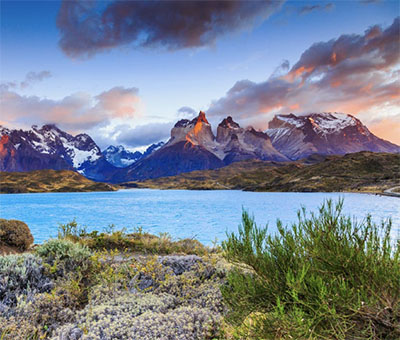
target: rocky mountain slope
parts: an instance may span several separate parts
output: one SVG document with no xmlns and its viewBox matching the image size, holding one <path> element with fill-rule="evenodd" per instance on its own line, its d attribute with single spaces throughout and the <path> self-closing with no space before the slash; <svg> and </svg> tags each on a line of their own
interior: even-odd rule
<svg viewBox="0 0 400 340">
<path fill-rule="evenodd" d="M 400 147 L 396 145 L 377 137 L 370 132 L 366 126 L 362 124 L 360 120 L 351 115 L 336 112 L 334 113 L 312 113 L 305 115 L 276 115 L 273 120 L 269 123 L 269 128 L 266 132 L 270 137 L 274 147 L 290 159 L 295 160 L 306 157 L 312 154 L 337 155 L 362 151 L 383 152 L 400 153 Z"/>
<path fill-rule="evenodd" d="M 141 180 L 166 176 L 171 176 L 182 173 L 198 170 L 219 168 L 239 160 L 250 159 L 256 159 L 284 161 L 289 159 L 274 148 L 267 134 L 255 130 L 251 128 L 246 129 L 242 128 L 230 117 L 226 118 L 219 124 L 216 138 L 214 135 L 211 126 L 206 117 L 204 112 L 200 111 L 199 115 L 192 120 L 183 119 L 177 122 L 171 131 L 171 137 L 169 141 L 155 152 L 127 168 L 125 172 L 118 173 L 112 180 L 116 182 L 131 180 Z"/>
<path fill-rule="evenodd" d="M 268 135 L 251 127 L 245 129 L 240 127 L 239 124 L 233 121 L 232 117 L 229 116 L 218 125 L 216 141 L 219 143 L 219 147 L 222 152 L 224 163 L 229 164 L 233 162 L 249 159 L 255 159 L 281 161 L 286 161 L 289 159 L 274 148 Z"/>
<path fill-rule="evenodd" d="M 29 130 L 11 130 L 0 126 L 0 171 L 28 171 L 44 169 L 63 170 L 74 170 L 90 179 L 115 183 L 143 180 L 174 175 L 199 170 L 217 169 L 238 161 L 253 160 L 284 162 L 302 159 L 314 155 L 312 159 L 322 161 L 321 157 L 328 155 L 339 155 L 364 151 L 400 153 L 400 147 L 375 136 L 356 118 L 350 115 L 335 113 L 314 113 L 298 116 L 292 114 L 286 115 L 277 115 L 269 124 L 269 129 L 265 132 L 257 131 L 251 127 L 243 128 L 229 116 L 221 121 L 217 128 L 216 137 L 203 111 L 193 120 L 183 119 L 178 121 L 171 130 L 171 137 L 167 143 L 161 142 L 150 146 L 144 153 L 127 151 L 121 146 L 110 146 L 103 153 L 89 135 L 83 134 L 73 136 L 61 130 L 54 125 L 45 125 L 41 128 L 34 126 Z"/>
<path fill-rule="evenodd" d="M 0 171 L 27 171 L 44 169 L 63 170 L 75 170 L 88 178 L 99 180 L 103 180 L 114 172 L 116 168 L 106 161 L 99 148 L 90 136 L 86 134 L 80 134 L 73 136 L 61 130 L 54 125 L 45 125 L 41 128 L 34 126 L 29 130 L 11 130 L 0 126 Z"/>
</svg>

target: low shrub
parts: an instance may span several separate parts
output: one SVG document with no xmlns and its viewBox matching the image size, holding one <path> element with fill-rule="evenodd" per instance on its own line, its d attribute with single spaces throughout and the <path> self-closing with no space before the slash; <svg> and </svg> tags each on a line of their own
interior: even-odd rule
<svg viewBox="0 0 400 340">
<path fill-rule="evenodd" d="M 52 239 L 39 246 L 35 250 L 36 254 L 40 256 L 51 268 L 52 273 L 60 276 L 72 271 L 79 272 L 86 270 L 91 264 L 90 258 L 93 254 L 87 247 L 69 240 L 59 239 Z"/>
<path fill-rule="evenodd" d="M 214 250 L 204 246 L 198 241 L 194 239 L 186 239 L 174 241 L 168 233 L 161 233 L 157 236 L 144 232 L 141 228 L 137 228 L 134 233 L 126 233 L 125 229 L 120 230 L 116 230 L 114 225 L 110 225 L 101 232 L 96 230 L 89 233 L 85 227 L 80 227 L 74 219 L 73 221 L 59 226 L 58 238 L 78 242 L 88 247 L 93 250 L 108 250 L 131 251 L 154 254 L 167 254 L 178 253 L 204 255 L 209 253 Z"/>
<path fill-rule="evenodd" d="M 223 278 L 220 272 L 210 269 L 211 264 L 208 260 L 195 256 L 141 256 L 137 258 L 128 258 L 120 262 L 113 262 L 121 258 L 111 258 L 117 253 L 111 252 L 110 257 L 104 262 L 98 278 L 98 285 L 92 287 L 88 304 L 80 311 L 76 311 L 76 320 L 59 328 L 53 335 L 53 339 L 185 339 L 189 340 L 200 339 L 210 339 L 217 335 L 218 327 L 223 310 L 221 293 L 219 288 Z"/>
<path fill-rule="evenodd" d="M 75 241 L 79 240 L 79 238 L 84 237 L 87 233 L 87 231 L 85 227 L 80 227 L 76 221 L 75 218 L 74 220 L 68 223 L 64 224 L 60 224 L 58 230 L 58 238 L 63 239 L 69 239 Z"/>
<path fill-rule="evenodd" d="M 49 293 L 38 294 L 33 301 L 26 303 L 22 303 L 17 306 L 15 314 L 24 319 L 30 321 L 31 326 L 35 327 L 37 333 L 41 338 L 45 338 L 46 336 L 51 334 L 59 327 L 64 324 L 75 321 L 75 311 L 69 308 L 69 299 L 56 290 Z"/>
<path fill-rule="evenodd" d="M 53 339 L 71 339 L 71 333 L 79 334 L 78 339 L 86 340 L 93 339 L 171 339 L 196 340 L 212 339 L 217 334 L 220 316 L 207 309 L 184 307 L 176 308 L 176 300 L 172 295 L 166 294 L 155 295 L 151 293 L 140 294 L 124 293 L 112 300 L 94 305 L 89 305 L 77 315 L 77 323 L 64 325 L 57 330 Z"/>
<path fill-rule="evenodd" d="M 24 254 L 22 255 L 14 255 L 0 256 L 0 311 L 5 311 L 6 307 L 11 307 L 15 306 L 20 296 L 24 296 L 26 299 L 31 300 L 35 294 L 49 291 L 53 288 L 53 284 L 49 277 L 45 274 L 45 270 L 41 259 L 31 254 Z"/>
<path fill-rule="evenodd" d="M 163 339 L 202 340 L 213 339 L 219 335 L 218 329 L 220 320 L 219 316 L 206 309 L 187 307 L 181 307 L 166 313 L 160 313 L 146 312 L 134 319 L 130 326 L 130 339 L 150 340 L 157 339 Z"/>
<path fill-rule="evenodd" d="M 81 311 L 76 314 L 76 323 L 72 325 L 66 325 L 60 328 L 56 334 L 59 338 L 67 336 L 71 329 L 79 328 L 86 333 L 81 339 L 98 339 L 102 338 L 113 339 L 126 339 L 131 338 L 131 324 L 135 317 L 147 311 L 160 312 L 165 312 L 170 308 L 175 307 L 175 300 L 172 295 L 166 294 L 156 296 L 150 293 L 146 294 L 142 294 L 130 293 L 125 291 L 110 299 L 105 299 L 101 291 L 99 297 L 94 296 L 94 303 L 90 303 Z"/>
<path fill-rule="evenodd" d="M 307 215 L 304 209 L 298 214 L 298 222 L 285 229 L 279 221 L 277 225 L 278 232 L 274 235 L 267 235 L 267 228 L 258 228 L 247 212 L 243 212 L 243 221 L 238 234 L 230 234 L 227 241 L 223 243 L 224 254 L 227 259 L 237 264 L 236 268 L 229 272 L 226 285 L 221 288 L 225 302 L 230 309 L 229 320 L 236 328 L 236 335 L 243 339 L 400 339 L 400 242 L 395 243 L 391 237 L 391 222 L 383 222 L 379 226 L 373 223 L 369 217 L 359 223 L 342 214 L 343 200 L 335 206 L 328 200 L 321 207 L 318 214 Z"/>
<path fill-rule="evenodd" d="M 27 250 L 32 244 L 34 240 L 29 228 L 24 222 L 16 220 L 12 220 L 0 219 L 0 245 L 3 244 L 10 246 L 15 247 L 22 251 Z"/>
<path fill-rule="evenodd" d="M 14 340 L 18 339 L 29 340 L 35 340 L 39 339 L 38 331 L 36 327 L 31 324 L 30 320 L 22 317 L 14 316 L 5 317 L 0 315 L 0 340 Z"/>
</svg>

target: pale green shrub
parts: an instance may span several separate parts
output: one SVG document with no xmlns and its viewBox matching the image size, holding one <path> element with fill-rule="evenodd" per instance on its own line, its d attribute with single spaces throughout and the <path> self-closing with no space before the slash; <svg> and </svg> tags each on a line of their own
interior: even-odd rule
<svg viewBox="0 0 400 340">
<path fill-rule="evenodd" d="M 173 340 L 177 339 L 182 340 L 203 340 L 215 338 L 218 334 L 220 317 L 206 309 L 187 307 L 183 307 L 170 311 L 164 314 L 147 312 L 134 319 L 130 326 L 130 339 L 152 340 L 157 339 Z"/>
<path fill-rule="evenodd" d="M 31 254 L 25 254 L 21 255 L 14 255 L 0 256 L 0 311 L 6 307 L 14 306 L 17 302 L 19 296 L 24 296 L 30 300 L 34 294 L 44 292 L 50 291 L 53 286 L 52 282 L 49 277 L 45 275 L 45 271 L 41 259 Z"/>
<path fill-rule="evenodd" d="M 36 252 L 45 262 L 51 266 L 54 266 L 53 271 L 60 275 L 64 274 L 71 271 L 81 271 L 90 266 L 90 257 L 92 256 L 92 252 L 86 247 L 80 244 L 68 240 L 60 239 L 53 239 L 36 248 Z"/>
<path fill-rule="evenodd" d="M 125 339 L 130 338 L 131 330 L 131 324 L 135 317 L 147 311 L 154 312 L 164 312 L 176 306 L 176 300 L 172 295 L 166 294 L 154 295 L 150 293 L 146 294 L 139 294 L 124 292 L 115 298 L 104 301 L 101 304 L 99 298 L 104 297 L 100 292 L 100 296 L 94 299 L 95 303 L 90 303 L 81 311 L 77 313 L 75 326 L 66 325 L 56 332 L 58 336 L 65 336 L 68 331 L 75 328 L 85 329 L 88 333 L 82 339 L 99 339 L 103 335 L 110 339 Z"/>
</svg>

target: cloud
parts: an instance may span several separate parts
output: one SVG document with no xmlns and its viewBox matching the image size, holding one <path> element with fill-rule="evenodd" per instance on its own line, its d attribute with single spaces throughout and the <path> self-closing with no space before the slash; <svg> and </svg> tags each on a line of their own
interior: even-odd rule
<svg viewBox="0 0 400 340">
<path fill-rule="evenodd" d="M 186 118 L 186 119 L 195 117 L 196 116 L 198 112 L 194 109 L 190 107 L 186 106 L 179 108 L 177 112 L 177 116 L 182 118 Z"/>
<path fill-rule="evenodd" d="M 61 35 L 60 44 L 63 51 L 70 57 L 89 57 L 97 53 L 121 46 L 144 47 L 161 47 L 172 50 L 213 45 L 217 38 L 229 32 L 251 27 L 258 21 L 264 20 L 281 7 L 285 0 L 237 1 L 181 1 L 117 1 L 113 0 L 108 2 L 79 0 L 74 1 L 63 0 L 57 19 L 57 25 Z"/>
<path fill-rule="evenodd" d="M 25 88 L 29 86 L 33 83 L 43 81 L 43 80 L 51 77 L 52 75 L 50 71 L 43 70 L 45 71 L 35 72 L 29 72 L 26 76 L 24 81 L 20 83 L 20 87 L 23 88 Z"/>
<path fill-rule="evenodd" d="M 323 5 L 321 4 L 311 5 L 307 5 L 302 7 L 298 9 L 298 13 L 301 15 L 309 14 L 310 13 L 314 11 L 318 11 L 322 10 L 325 11 L 329 11 L 333 9 L 334 8 L 334 4 L 332 3 L 328 3 Z"/>
<path fill-rule="evenodd" d="M 40 82 L 48 78 L 52 77 L 52 75 L 50 71 L 44 70 L 43 71 L 37 72 L 32 71 L 26 74 L 25 79 L 21 82 L 15 82 L 17 81 L 1 83 L 0 86 L 0 90 L 14 89 L 17 88 L 24 89 L 32 85 L 33 83 Z"/>
<path fill-rule="evenodd" d="M 359 1 L 363 4 L 374 4 L 382 2 L 382 0 L 361 0 Z"/>
<path fill-rule="evenodd" d="M 136 107 L 140 100 L 138 96 L 138 88 L 131 88 L 115 87 L 111 89 L 102 93 L 96 97 L 100 106 L 107 112 L 110 112 L 113 118 L 120 118 L 129 117 L 133 116 L 136 111 Z"/>
<path fill-rule="evenodd" d="M 297 62 L 284 75 L 274 75 L 264 82 L 257 83 L 247 80 L 238 81 L 222 98 L 212 102 L 208 111 L 210 115 L 221 117 L 231 114 L 238 119 L 247 122 L 257 124 L 262 128 L 266 128 L 267 122 L 273 114 L 295 112 L 293 113 L 332 111 L 338 111 L 361 115 L 366 123 L 371 122 L 378 117 L 386 117 L 398 113 L 400 105 L 400 89 L 399 78 L 400 58 L 398 44 L 400 36 L 399 29 L 400 23 L 397 17 L 390 26 L 385 29 L 377 25 L 369 28 L 362 34 L 343 35 L 338 38 L 325 42 L 319 42 L 314 44 L 305 51 Z"/>
<path fill-rule="evenodd" d="M 399 145 L 400 145 L 400 114 L 390 117 L 375 120 L 371 123 L 369 127 L 370 131 L 379 136 L 383 136 L 387 139 Z"/>
<path fill-rule="evenodd" d="M 113 133 L 116 144 L 123 144 L 131 148 L 146 146 L 151 144 L 156 143 L 162 140 L 166 140 L 170 135 L 170 131 L 174 123 L 172 121 L 167 123 L 151 123 L 144 125 L 137 126 L 133 128 L 129 125 L 120 125 L 116 126 Z"/>
<path fill-rule="evenodd" d="M 25 127 L 35 124 L 41 124 L 54 123 L 61 127 L 70 131 L 80 132 L 104 124 L 115 118 L 132 118 L 138 115 L 136 108 L 139 103 L 138 89 L 133 87 L 131 88 L 115 87 L 96 96 L 92 96 L 83 92 L 78 92 L 71 95 L 67 96 L 60 100 L 55 100 L 33 96 L 25 96 L 5 88 L 0 91 L 0 110 L 2 113 L 2 121 L 4 125 Z"/>
</svg>

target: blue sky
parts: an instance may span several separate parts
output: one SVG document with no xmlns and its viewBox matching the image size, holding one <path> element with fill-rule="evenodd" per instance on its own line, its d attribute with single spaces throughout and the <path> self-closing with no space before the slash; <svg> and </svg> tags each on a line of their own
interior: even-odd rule
<svg viewBox="0 0 400 340">
<path fill-rule="evenodd" d="M 62 34 L 56 24 L 61 1 L 1 1 L 1 61 L 1 83 L 22 82 L 29 72 L 50 71 L 51 77 L 32 82 L 29 86 L 6 89 L 23 98 L 35 97 L 39 103 L 46 99 L 56 102 L 79 92 L 96 102 L 96 96 L 115 87 L 133 89 L 136 100 L 133 114 L 115 115 L 91 126 L 64 124 L 72 133 L 85 129 L 92 133 L 101 145 L 118 141 L 116 127 L 124 125 L 124 129 L 131 127 L 133 132 L 139 132 L 135 127 L 156 123 L 165 123 L 162 129 L 185 115 L 177 113 L 180 107 L 187 106 L 196 110 L 207 110 L 212 103 L 224 97 L 229 89 L 239 80 L 249 80 L 255 83 L 265 82 L 284 60 L 288 60 L 291 68 L 298 62 L 303 52 L 317 42 L 326 42 L 345 34 L 362 34 L 372 25 L 381 25 L 383 29 L 391 25 L 399 12 L 399 3 L 395 1 L 382 1 L 366 3 L 359 1 L 287 1 L 264 21 L 250 24 L 246 28 L 221 35 L 209 46 L 193 47 L 170 51 L 162 47 L 134 47 L 130 44 L 120 45 L 106 51 L 101 51 L 90 57 L 70 57 L 60 48 L 59 41 Z M 35 114 L 26 113 L 24 117 L 0 119 L 4 124 L 29 125 L 35 120 Z M 33 106 L 39 124 L 46 122 L 44 117 L 49 117 L 48 113 L 41 116 L 42 109 Z M 396 106 L 383 115 L 382 120 L 396 115 Z M 232 113 L 223 111 L 220 115 L 211 116 L 211 121 L 216 124 L 223 115 Z M 301 9 L 318 6 L 306 13 L 301 14 Z M 89 114 L 97 114 L 98 108 L 94 111 L 89 107 Z M 263 118 L 266 122 L 272 113 L 268 112 Z M 366 116 L 373 123 L 378 117 Z M 135 148 L 141 145 L 127 145 Z M 243 122 L 248 120 L 237 117 Z M 86 115 L 82 110 L 79 115 Z M 325 8 L 328 3 L 333 4 Z"/>
</svg>

